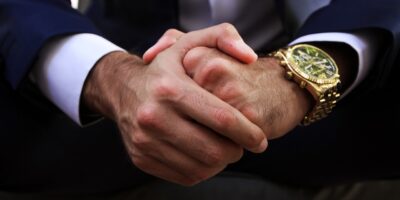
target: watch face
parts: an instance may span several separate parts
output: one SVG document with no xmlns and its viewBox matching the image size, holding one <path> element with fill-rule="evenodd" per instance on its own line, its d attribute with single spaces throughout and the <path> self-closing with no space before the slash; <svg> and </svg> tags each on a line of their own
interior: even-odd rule
<svg viewBox="0 0 400 200">
<path fill-rule="evenodd" d="M 290 65 L 294 70 L 305 78 L 311 81 L 318 83 L 327 83 L 334 82 L 336 77 L 338 77 L 338 70 L 337 66 L 331 57 L 323 51 L 315 47 L 310 45 L 306 45 L 302 44 L 303 45 L 296 45 L 288 51 L 288 61 Z"/>
</svg>

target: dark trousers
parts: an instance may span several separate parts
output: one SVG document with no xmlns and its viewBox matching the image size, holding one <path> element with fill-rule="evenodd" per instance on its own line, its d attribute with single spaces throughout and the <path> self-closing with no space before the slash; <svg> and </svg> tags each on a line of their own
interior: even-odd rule
<svg viewBox="0 0 400 200">
<path fill-rule="evenodd" d="M 345 184 L 327 187 L 316 187 L 312 188 L 300 187 L 296 187 L 280 184 L 246 174 L 225 173 L 192 187 L 186 187 L 180 186 L 159 180 L 153 181 L 138 187 L 108 194 L 72 195 L 36 194 L 37 193 L 19 194 L 0 191 L 0 199 L 5 200 L 89 200 L 184 200 L 217 200 L 221 199 L 238 200 L 250 199 L 265 200 L 357 200 L 400 199 L 400 180 L 382 181 L 360 182 L 349 184 Z"/>
</svg>

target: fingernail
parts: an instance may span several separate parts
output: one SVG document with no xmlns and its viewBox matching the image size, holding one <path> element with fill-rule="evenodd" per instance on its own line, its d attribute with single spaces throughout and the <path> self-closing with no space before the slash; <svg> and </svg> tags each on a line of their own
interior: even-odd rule
<svg viewBox="0 0 400 200">
<path fill-rule="evenodd" d="M 153 46 L 152 46 L 148 49 L 147 49 L 143 55 L 149 54 L 153 49 L 155 46 L 154 44 Z"/>
<path fill-rule="evenodd" d="M 151 60 L 153 58 L 149 57 L 152 50 L 153 50 L 154 46 L 150 48 L 143 54 L 142 58 L 147 65 Z"/>
</svg>

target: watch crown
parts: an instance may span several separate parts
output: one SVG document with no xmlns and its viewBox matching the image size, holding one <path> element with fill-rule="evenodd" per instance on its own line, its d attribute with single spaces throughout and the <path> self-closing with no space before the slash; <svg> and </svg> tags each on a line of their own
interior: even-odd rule
<svg viewBox="0 0 400 200">
<path fill-rule="evenodd" d="M 300 83 L 300 87 L 303 88 L 304 88 L 308 85 L 307 84 L 305 81 L 301 81 Z"/>
<path fill-rule="evenodd" d="M 285 60 L 281 60 L 280 63 L 281 64 L 279 65 L 286 66 L 287 62 Z"/>
</svg>

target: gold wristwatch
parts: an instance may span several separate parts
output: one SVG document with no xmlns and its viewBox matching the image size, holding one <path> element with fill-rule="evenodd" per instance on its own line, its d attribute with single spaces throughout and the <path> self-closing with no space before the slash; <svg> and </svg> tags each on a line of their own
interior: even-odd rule
<svg viewBox="0 0 400 200">
<path fill-rule="evenodd" d="M 305 116 L 301 123 L 303 125 L 308 125 L 327 116 L 331 112 L 340 96 L 338 89 L 340 83 L 338 67 L 333 59 L 324 51 L 314 46 L 306 44 L 299 44 L 283 49 L 281 49 L 271 54 L 273 56 L 279 59 L 281 63 L 280 64 L 286 68 L 286 77 L 291 80 L 294 80 L 300 87 L 308 90 L 316 101 L 314 106 Z"/>
</svg>

